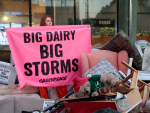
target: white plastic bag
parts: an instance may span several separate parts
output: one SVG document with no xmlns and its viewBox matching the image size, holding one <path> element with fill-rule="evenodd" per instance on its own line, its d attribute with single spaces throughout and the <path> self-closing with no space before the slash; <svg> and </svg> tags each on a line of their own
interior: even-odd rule
<svg viewBox="0 0 150 113">
<path fill-rule="evenodd" d="M 150 71 L 150 46 L 146 47 L 146 48 L 144 52 L 143 60 L 142 65 L 142 70 L 149 71 Z"/>
</svg>

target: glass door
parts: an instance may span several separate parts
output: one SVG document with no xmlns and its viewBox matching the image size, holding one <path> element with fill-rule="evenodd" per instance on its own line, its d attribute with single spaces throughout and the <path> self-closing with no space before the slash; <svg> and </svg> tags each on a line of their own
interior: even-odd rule
<svg viewBox="0 0 150 113">
<path fill-rule="evenodd" d="M 101 45 L 101 46 L 107 42 L 115 35 L 116 31 L 117 18 L 116 3 L 117 5 L 116 0 L 77 0 L 76 3 L 76 11 L 77 23 L 80 24 L 90 24 L 91 26 L 91 44 L 93 45 L 97 44 Z"/>
</svg>

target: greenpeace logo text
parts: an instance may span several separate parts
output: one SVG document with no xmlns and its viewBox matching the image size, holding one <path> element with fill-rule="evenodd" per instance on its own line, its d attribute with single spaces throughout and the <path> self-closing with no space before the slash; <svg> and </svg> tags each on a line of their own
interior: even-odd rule
<svg viewBox="0 0 150 113">
<path fill-rule="evenodd" d="M 67 76 L 63 77 L 57 77 L 44 79 L 40 79 L 39 81 L 40 83 L 49 82 L 53 82 L 57 81 L 66 80 Z"/>
</svg>

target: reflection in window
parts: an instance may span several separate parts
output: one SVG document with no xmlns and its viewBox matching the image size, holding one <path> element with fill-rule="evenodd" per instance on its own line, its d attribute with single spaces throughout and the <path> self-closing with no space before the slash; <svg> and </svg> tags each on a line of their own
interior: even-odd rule
<svg viewBox="0 0 150 113">
<path fill-rule="evenodd" d="M 0 45 L 8 45 L 8 43 L 6 33 L 6 28 L 10 27 L 10 23 L 0 23 Z"/>
<path fill-rule="evenodd" d="M 23 1 L 17 0 L 0 0 L 0 22 L 3 23 L 20 23 L 25 24 L 25 25 L 29 23 L 29 4 L 28 0 L 21 0 Z M 9 8 L 8 6 L 9 3 Z"/>
<path fill-rule="evenodd" d="M 32 18 L 33 16 L 32 20 L 33 24 L 31 25 L 35 26 L 39 26 L 40 21 L 42 16 L 45 14 L 52 16 L 54 19 L 55 25 L 70 25 L 74 24 L 74 0 L 44 0 L 46 1 L 36 0 L 37 1 L 32 0 Z"/>
<path fill-rule="evenodd" d="M 11 27 L 22 27 L 22 24 L 20 23 L 11 23 Z"/>
<path fill-rule="evenodd" d="M 91 43 L 92 45 L 98 43 L 104 44 L 112 38 L 112 36 L 114 36 L 116 32 L 117 17 L 116 4 L 116 0 L 78 0 L 78 2 L 76 4 L 77 8 L 76 9 L 76 16 L 79 21 L 81 21 L 78 23 L 85 24 L 90 24 L 91 28 L 92 41 Z"/>
<path fill-rule="evenodd" d="M 137 36 L 148 36 L 150 32 L 150 1 L 148 0 L 138 0 L 137 7 Z M 137 40 L 145 40 L 150 41 L 150 40 L 145 37 L 137 37 Z"/>
<path fill-rule="evenodd" d="M 102 37 L 102 31 L 104 35 L 105 36 L 111 36 L 115 34 L 115 29 L 117 20 L 116 19 L 116 0 L 76 0 L 76 5 L 75 3 L 76 9 L 75 13 L 74 10 L 74 0 L 44 0 L 46 1 L 38 0 L 32 0 L 32 22 L 33 22 L 32 26 L 39 26 L 40 21 L 42 16 L 45 14 L 52 16 L 54 19 L 55 25 L 71 25 L 75 24 L 75 23 L 79 25 L 82 24 L 90 24 L 91 26 L 91 35 L 93 36 L 98 35 L 98 36 L 100 40 L 100 34 Z M 105 42 L 101 42 L 104 44 L 104 43 L 110 39 L 106 39 Z M 108 32 L 103 32 L 104 29 L 105 30 Z M 97 42 L 95 43 L 100 42 L 102 41 L 95 41 Z M 76 16 L 76 20 L 74 20 L 75 18 Z M 96 33 L 99 32 L 99 34 Z"/>
</svg>

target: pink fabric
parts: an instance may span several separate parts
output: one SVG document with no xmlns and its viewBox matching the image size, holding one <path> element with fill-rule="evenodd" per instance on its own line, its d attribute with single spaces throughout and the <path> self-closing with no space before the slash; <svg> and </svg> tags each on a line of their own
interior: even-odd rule
<svg viewBox="0 0 150 113">
<path fill-rule="evenodd" d="M 110 51 L 106 50 L 97 50 L 99 51 L 95 51 L 87 54 L 89 65 L 90 68 L 100 62 L 102 58 L 104 58 L 113 65 L 116 69 L 117 70 L 118 70 L 117 59 L 117 53 L 115 52 Z"/>
<path fill-rule="evenodd" d="M 6 31 L 9 44 L 14 62 L 15 62 L 16 69 L 18 76 L 20 86 L 19 89 L 21 89 L 24 85 L 28 85 L 40 87 L 53 87 L 73 84 L 72 80 L 76 77 L 82 77 L 80 56 L 81 52 L 89 53 L 91 50 L 91 33 L 90 26 L 88 25 L 67 25 L 65 26 L 51 26 L 33 27 L 11 28 L 7 28 Z M 42 57 L 43 54 L 43 59 Z M 48 57 L 45 56 L 47 55 Z"/>
<path fill-rule="evenodd" d="M 139 107 L 144 108 L 146 101 L 145 99 L 144 101 L 142 101 L 139 105 Z"/>
<path fill-rule="evenodd" d="M 127 74 L 127 67 L 122 64 L 121 62 L 123 61 L 127 63 L 128 65 L 129 61 L 128 55 L 127 51 L 123 50 L 119 52 L 118 55 L 118 64 L 119 70 L 120 70 L 125 74 Z"/>
<path fill-rule="evenodd" d="M 128 63 L 128 55 L 126 51 L 124 51 L 124 50 L 118 53 L 106 50 L 98 50 L 87 54 L 83 53 L 81 53 L 81 60 L 82 70 L 82 74 L 83 74 L 87 71 L 93 66 L 100 62 L 102 58 L 104 58 L 109 62 L 115 67 L 117 71 L 120 70 L 126 74 L 127 72 L 127 67 L 123 66 L 123 64 L 121 64 L 121 61 L 124 61 Z"/>
<path fill-rule="evenodd" d="M 89 65 L 87 56 L 83 51 L 81 54 L 81 60 L 82 70 L 82 74 L 83 74 L 87 71 L 89 70 Z"/>
</svg>

